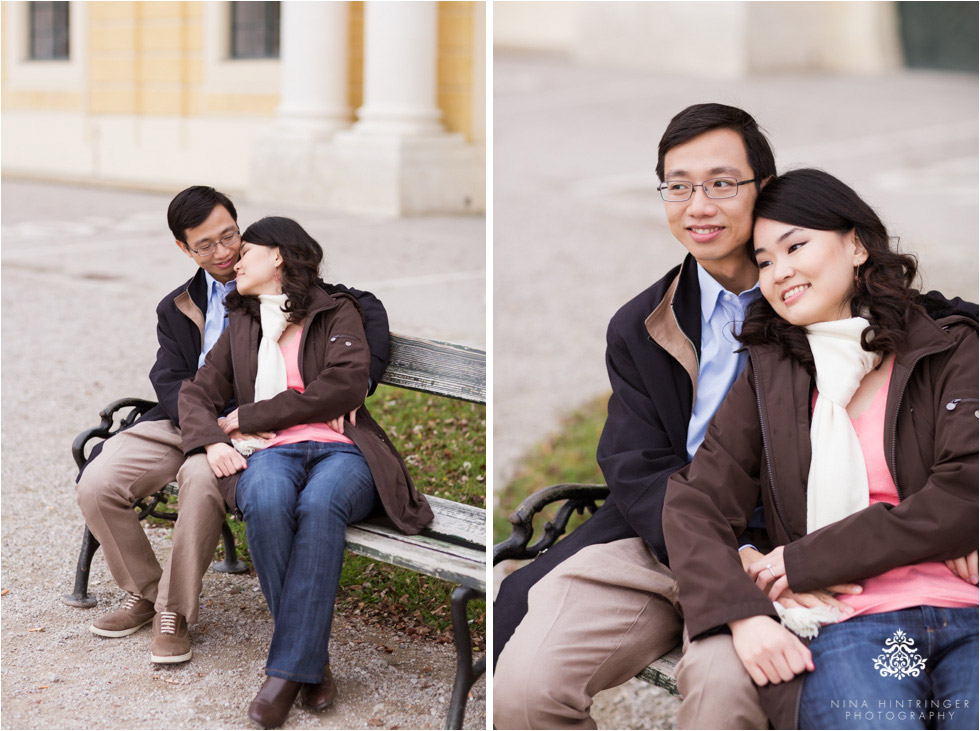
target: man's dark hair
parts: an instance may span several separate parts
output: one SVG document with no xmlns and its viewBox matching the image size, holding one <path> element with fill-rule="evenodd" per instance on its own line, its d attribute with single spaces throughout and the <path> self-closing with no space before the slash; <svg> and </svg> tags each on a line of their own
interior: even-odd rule
<svg viewBox="0 0 980 731">
<path fill-rule="evenodd" d="M 320 265 L 323 259 L 322 247 L 295 221 L 286 217 L 270 216 L 261 219 L 248 227 L 242 235 L 242 242 L 272 248 L 278 247 L 283 263 L 281 274 L 282 293 L 288 296 L 284 308 L 290 322 L 298 323 L 307 315 L 314 290 L 317 286 Z M 253 296 L 242 296 L 235 290 L 226 296 L 226 307 L 228 312 L 243 311 L 259 319 L 259 299 Z"/>
<path fill-rule="evenodd" d="M 755 178 L 757 190 L 765 178 L 776 175 L 776 167 L 773 151 L 767 138 L 752 116 L 742 109 L 715 103 L 706 103 L 689 106 L 673 117 L 660 140 L 657 167 L 656 171 L 660 181 L 664 181 L 664 162 L 666 153 L 672 149 L 689 141 L 702 134 L 718 129 L 731 129 L 740 135 L 745 146 L 748 160 Z"/>
<path fill-rule="evenodd" d="M 863 350 L 885 353 L 896 353 L 904 343 L 912 313 L 920 303 L 919 293 L 912 288 L 918 273 L 915 256 L 893 251 L 887 230 L 878 215 L 854 190 L 832 175 L 818 169 L 800 169 L 785 173 L 769 182 L 761 191 L 755 205 L 755 220 L 762 218 L 806 229 L 836 232 L 843 235 L 853 231 L 868 254 L 868 259 L 857 269 L 850 304 L 851 316 L 865 316 L 871 324 L 862 335 Z M 744 345 L 776 344 L 787 355 L 797 360 L 812 374 L 813 363 L 804 328 L 793 325 L 781 319 L 766 300 L 760 297 L 748 310 L 738 340 Z M 754 251 L 748 251 L 749 257 L 755 262 Z"/>
<path fill-rule="evenodd" d="M 203 223 L 209 216 L 216 206 L 221 205 L 226 209 L 233 219 L 237 222 L 237 212 L 234 205 L 226 195 L 208 186 L 192 186 L 182 191 L 175 196 L 169 205 L 167 215 L 168 225 L 175 238 L 186 245 L 186 231 Z"/>
</svg>

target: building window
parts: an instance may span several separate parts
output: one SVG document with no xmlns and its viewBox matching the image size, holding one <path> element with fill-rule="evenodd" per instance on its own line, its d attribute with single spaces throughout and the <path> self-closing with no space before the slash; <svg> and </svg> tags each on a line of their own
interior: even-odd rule
<svg viewBox="0 0 980 731">
<path fill-rule="evenodd" d="M 30 40 L 29 59 L 34 60 L 69 60 L 69 2 L 29 2 Z"/>
<path fill-rule="evenodd" d="M 280 2 L 231 2 L 231 41 L 230 58 L 235 59 L 279 58 L 280 41 Z"/>
</svg>

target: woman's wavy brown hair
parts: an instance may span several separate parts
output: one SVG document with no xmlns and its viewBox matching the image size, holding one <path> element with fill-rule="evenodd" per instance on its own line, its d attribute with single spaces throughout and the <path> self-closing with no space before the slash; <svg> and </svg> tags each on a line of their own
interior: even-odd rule
<svg viewBox="0 0 980 731">
<path fill-rule="evenodd" d="M 302 321 L 307 315 L 312 296 L 313 288 L 317 286 L 320 265 L 323 258 L 322 247 L 295 221 L 286 217 L 271 216 L 263 218 L 249 226 L 242 235 L 242 243 L 278 248 L 283 261 L 281 272 L 282 292 L 288 296 L 284 308 L 288 320 L 295 323 Z M 243 311 L 255 318 L 259 319 L 259 299 L 253 296 L 242 296 L 236 290 L 226 297 L 227 312 Z"/>
<path fill-rule="evenodd" d="M 885 353 L 896 353 L 904 342 L 912 313 L 918 306 L 919 293 L 911 287 L 917 276 L 916 257 L 892 250 L 887 230 L 875 211 L 848 186 L 830 174 L 816 169 L 798 169 L 774 178 L 761 190 L 754 208 L 754 216 L 804 228 L 847 234 L 853 230 L 868 253 L 868 259 L 858 268 L 850 304 L 851 316 L 865 316 L 871 324 L 861 336 L 864 350 Z M 804 328 L 790 324 L 778 316 L 765 298 L 761 297 L 749 307 L 739 339 L 743 345 L 776 345 L 787 355 L 798 361 L 813 375 L 814 367 Z M 754 251 L 749 250 L 749 257 L 755 261 Z"/>
</svg>

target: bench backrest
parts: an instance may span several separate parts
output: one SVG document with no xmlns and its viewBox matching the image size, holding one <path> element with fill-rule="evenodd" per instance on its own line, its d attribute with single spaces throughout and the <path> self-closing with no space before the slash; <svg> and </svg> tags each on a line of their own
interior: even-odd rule
<svg viewBox="0 0 980 731">
<path fill-rule="evenodd" d="M 381 382 L 390 385 L 482 404 L 486 404 L 486 351 L 446 342 L 392 334 L 390 338 L 390 348 L 389 363 Z"/>
</svg>

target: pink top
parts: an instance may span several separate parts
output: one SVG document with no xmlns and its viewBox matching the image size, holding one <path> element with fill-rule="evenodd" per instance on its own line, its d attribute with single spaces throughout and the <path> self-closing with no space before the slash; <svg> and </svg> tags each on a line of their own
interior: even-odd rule
<svg viewBox="0 0 980 731">
<path fill-rule="evenodd" d="M 896 568 L 858 583 L 864 588 L 860 595 L 837 595 L 838 599 L 854 608 L 853 616 L 886 612 L 923 605 L 954 608 L 978 607 L 978 587 L 965 581 L 955 574 L 942 562 L 925 562 Z M 866 465 L 871 505 L 881 502 L 897 505 L 900 500 L 889 470 L 884 452 L 884 429 L 888 384 L 886 383 L 876 395 L 869 409 L 852 422 L 861 446 Z"/>
<path fill-rule="evenodd" d="M 292 444 L 304 441 L 354 443 L 351 439 L 329 427 L 326 423 L 311 423 L 298 425 L 276 431 L 276 436 L 268 442 L 267 446 L 273 446 L 285 444 Z M 299 344 L 301 340 L 302 332 L 296 334 L 288 344 L 280 347 L 285 363 L 287 382 L 287 387 L 303 393 L 305 388 L 299 369 Z"/>
</svg>

